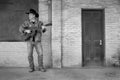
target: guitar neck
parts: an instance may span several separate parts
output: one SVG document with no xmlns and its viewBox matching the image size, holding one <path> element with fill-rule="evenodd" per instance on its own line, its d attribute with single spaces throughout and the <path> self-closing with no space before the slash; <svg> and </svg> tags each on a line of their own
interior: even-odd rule
<svg viewBox="0 0 120 80">
<path fill-rule="evenodd" d="M 52 23 L 47 23 L 49 24 L 42 25 L 45 26 L 52 26 Z"/>
</svg>

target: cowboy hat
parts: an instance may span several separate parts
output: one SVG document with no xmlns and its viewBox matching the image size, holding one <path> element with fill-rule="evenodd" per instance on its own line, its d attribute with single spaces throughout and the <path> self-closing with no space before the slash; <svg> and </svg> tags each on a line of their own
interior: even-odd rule
<svg viewBox="0 0 120 80">
<path fill-rule="evenodd" d="M 27 11 L 26 14 L 30 14 L 31 13 L 35 15 L 35 17 L 39 17 L 39 15 L 34 9 L 30 9 L 28 13 Z"/>
</svg>

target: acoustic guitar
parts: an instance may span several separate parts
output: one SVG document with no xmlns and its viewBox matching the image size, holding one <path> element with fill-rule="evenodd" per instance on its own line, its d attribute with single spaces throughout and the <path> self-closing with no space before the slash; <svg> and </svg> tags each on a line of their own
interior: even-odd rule
<svg viewBox="0 0 120 80">
<path fill-rule="evenodd" d="M 22 35 L 22 39 L 26 41 L 29 40 L 31 40 L 29 39 L 35 37 L 38 32 L 39 32 L 40 28 L 38 27 L 30 27 L 26 26 L 25 28 L 24 26 L 24 30 L 29 30 L 30 32 L 31 33 L 24 32 Z M 51 26 L 53 24 L 49 23 L 44 25 L 42 26 Z M 45 33 L 46 31 L 46 29 L 43 29 L 42 32 Z"/>
</svg>

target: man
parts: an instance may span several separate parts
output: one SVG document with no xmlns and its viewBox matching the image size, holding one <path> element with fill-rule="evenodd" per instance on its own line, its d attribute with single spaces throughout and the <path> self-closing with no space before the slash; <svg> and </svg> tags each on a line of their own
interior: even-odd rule
<svg viewBox="0 0 120 80">
<path fill-rule="evenodd" d="M 33 58 L 33 49 L 35 48 L 38 55 L 38 70 L 44 72 L 46 71 L 44 67 L 43 66 L 43 51 L 41 41 L 42 32 L 45 31 L 45 27 L 43 27 L 43 23 L 40 21 L 38 21 L 39 14 L 33 9 L 30 9 L 29 12 L 25 13 L 28 14 L 28 20 L 23 23 L 20 27 L 19 30 L 21 34 L 25 36 L 25 34 L 29 34 L 29 37 L 27 35 L 26 37 L 28 38 L 25 39 L 27 42 L 28 58 L 30 70 L 28 71 L 31 72 L 35 71 L 35 68 Z M 33 34 L 32 29 L 26 29 L 28 28 L 36 28 L 38 29 L 34 31 L 34 34 Z M 30 36 L 31 35 L 32 33 L 32 36 Z"/>
</svg>

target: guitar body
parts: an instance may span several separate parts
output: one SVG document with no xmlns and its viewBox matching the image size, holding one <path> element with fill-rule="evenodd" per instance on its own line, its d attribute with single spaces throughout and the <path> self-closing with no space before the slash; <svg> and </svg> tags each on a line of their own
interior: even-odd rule
<svg viewBox="0 0 120 80">
<path fill-rule="evenodd" d="M 37 34 L 38 30 L 37 32 L 38 28 L 36 27 L 26 27 L 23 29 L 28 30 L 30 30 L 30 33 L 24 32 L 22 36 L 22 39 L 26 41 L 29 40 L 31 40 L 29 39 L 33 37 Z"/>
</svg>

